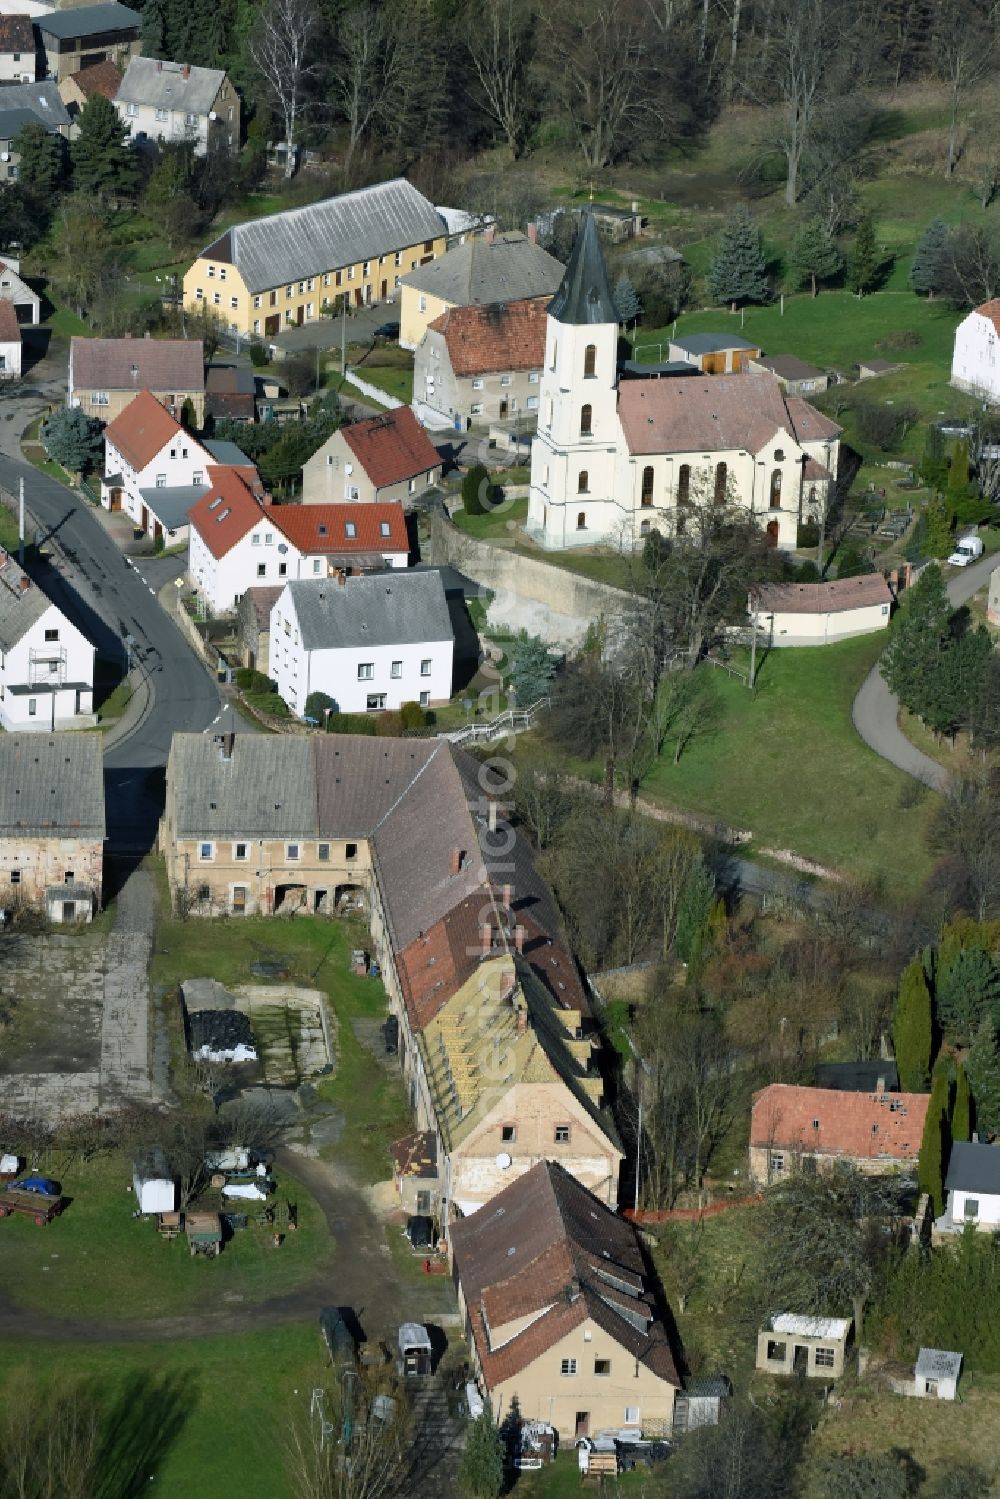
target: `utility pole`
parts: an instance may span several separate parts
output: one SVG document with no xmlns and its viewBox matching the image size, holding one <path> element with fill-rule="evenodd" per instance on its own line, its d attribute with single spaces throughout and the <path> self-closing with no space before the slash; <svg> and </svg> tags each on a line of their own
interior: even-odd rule
<svg viewBox="0 0 1000 1499">
<path fill-rule="evenodd" d="M 641 1147 L 642 1121 L 642 1103 L 640 1094 L 638 1109 L 636 1152 L 635 1187 L 634 1196 L 634 1211 L 638 1213 L 639 1203 Z M 641 1089 L 641 1078 L 639 1081 Z"/>
<path fill-rule="evenodd" d="M 346 325 L 347 299 L 346 294 L 342 299 L 342 316 L 341 339 L 341 362 L 342 388 L 346 378 Z"/>
<path fill-rule="evenodd" d="M 754 688 L 756 665 L 757 619 L 757 609 L 755 601 L 751 609 L 751 649 L 749 679 L 749 688 L 752 694 Z"/>
<path fill-rule="evenodd" d="M 18 516 L 19 538 L 19 564 L 23 569 L 25 558 L 25 524 L 24 479 L 20 476 L 19 483 L 19 509 Z"/>
<path fill-rule="evenodd" d="M 817 568 L 822 581 L 824 565 L 825 534 L 826 505 L 825 500 L 820 509 L 819 526 L 819 532 L 817 550 Z"/>
</svg>

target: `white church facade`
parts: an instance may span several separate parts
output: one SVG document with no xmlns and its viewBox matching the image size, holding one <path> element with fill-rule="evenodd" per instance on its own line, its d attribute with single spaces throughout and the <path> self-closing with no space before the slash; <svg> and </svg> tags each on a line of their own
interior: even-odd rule
<svg viewBox="0 0 1000 1499">
<path fill-rule="evenodd" d="M 799 523 L 825 511 L 838 471 L 840 428 L 801 398 L 785 394 L 773 374 L 619 379 L 617 316 L 593 217 L 584 220 L 562 283 L 549 306 L 537 433 L 532 447 L 528 532 L 546 550 L 601 545 L 636 547 L 652 530 L 668 536 L 683 526 L 684 510 L 705 503 L 730 503 L 749 509 L 774 547 L 795 548 Z"/>
</svg>

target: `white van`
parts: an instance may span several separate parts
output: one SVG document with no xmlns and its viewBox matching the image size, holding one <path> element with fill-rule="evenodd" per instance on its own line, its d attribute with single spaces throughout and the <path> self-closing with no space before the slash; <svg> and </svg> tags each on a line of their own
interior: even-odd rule
<svg viewBox="0 0 1000 1499">
<path fill-rule="evenodd" d="M 947 560 L 950 566 L 964 567 L 981 556 L 984 550 L 983 540 L 977 535 L 971 534 L 959 539 L 956 548 Z"/>
</svg>

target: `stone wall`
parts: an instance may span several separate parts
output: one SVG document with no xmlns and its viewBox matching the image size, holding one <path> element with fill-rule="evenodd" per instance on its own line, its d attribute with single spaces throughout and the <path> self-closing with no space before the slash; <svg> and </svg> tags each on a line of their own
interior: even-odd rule
<svg viewBox="0 0 1000 1499">
<path fill-rule="evenodd" d="M 459 530 L 442 513 L 433 514 L 431 534 L 431 560 L 434 565 L 450 565 L 495 595 L 487 615 L 488 624 L 524 629 L 563 649 L 579 645 L 590 625 L 600 619 L 613 620 L 630 604 L 631 596 L 623 590 L 584 577 L 576 572 L 476 539 Z"/>
</svg>

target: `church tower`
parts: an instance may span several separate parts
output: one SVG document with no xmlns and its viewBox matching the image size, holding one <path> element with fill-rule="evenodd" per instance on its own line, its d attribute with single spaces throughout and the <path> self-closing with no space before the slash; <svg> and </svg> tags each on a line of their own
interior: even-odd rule
<svg viewBox="0 0 1000 1499">
<path fill-rule="evenodd" d="M 621 437 L 617 413 L 617 364 L 618 320 L 594 218 L 588 211 L 583 218 L 564 277 L 548 308 L 544 365 L 541 377 L 537 434 L 532 444 L 528 531 L 543 547 L 555 549 L 616 541 L 627 512 L 613 501 L 616 450 Z"/>
</svg>

